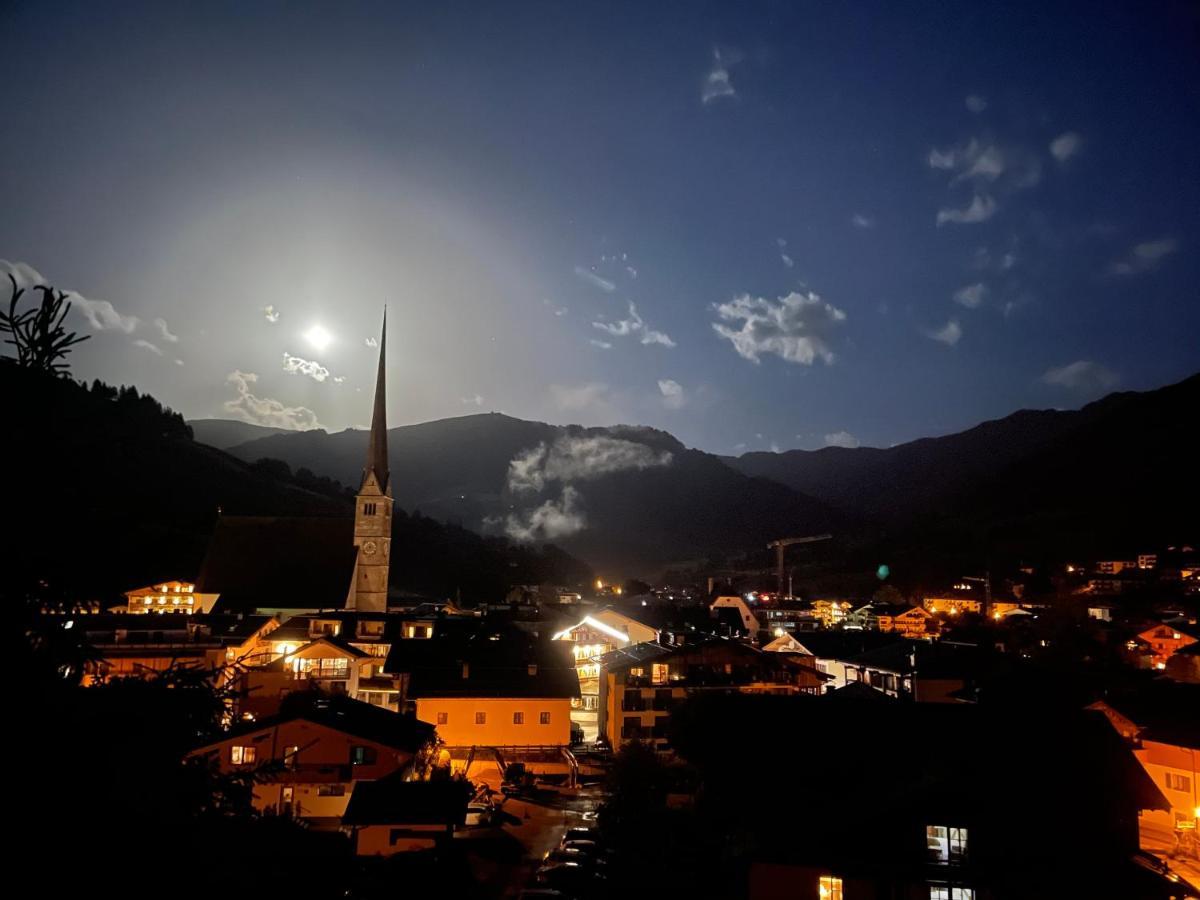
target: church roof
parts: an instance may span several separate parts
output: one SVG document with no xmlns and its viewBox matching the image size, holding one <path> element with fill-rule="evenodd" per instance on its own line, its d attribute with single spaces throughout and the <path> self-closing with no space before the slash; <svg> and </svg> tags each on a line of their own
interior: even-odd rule
<svg viewBox="0 0 1200 900">
<path fill-rule="evenodd" d="M 221 611 L 249 610 L 256 608 L 303 609 L 338 609 L 344 606 L 355 563 L 356 549 L 353 545 L 353 519 L 333 517 L 255 517 L 223 516 L 218 520 L 197 580 L 197 591 L 218 593 Z"/>
<path fill-rule="evenodd" d="M 364 485 L 369 475 L 373 474 L 381 492 L 387 493 L 390 479 L 388 459 L 386 408 L 386 377 L 385 372 L 386 350 L 386 309 L 379 346 L 379 353 L 373 412 L 366 463 L 363 476 Z"/>
</svg>

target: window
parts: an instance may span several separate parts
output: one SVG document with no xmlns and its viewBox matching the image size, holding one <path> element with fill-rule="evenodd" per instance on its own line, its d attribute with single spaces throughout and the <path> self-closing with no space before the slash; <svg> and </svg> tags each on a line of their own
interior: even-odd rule
<svg viewBox="0 0 1200 900">
<path fill-rule="evenodd" d="M 551 724 L 551 712 L 541 712 L 539 715 L 539 725 L 547 725 Z"/>
<path fill-rule="evenodd" d="M 843 882 L 841 878 L 832 876 L 821 876 L 818 880 L 818 892 L 821 900 L 843 900 Z"/>
<path fill-rule="evenodd" d="M 975 900 L 975 893 L 972 888 L 960 887 L 954 887 L 942 885 L 930 885 L 929 890 L 929 900 Z"/>
<path fill-rule="evenodd" d="M 448 712 L 438 712 L 436 718 L 436 725 L 444 725 L 448 724 Z"/>
<path fill-rule="evenodd" d="M 351 747 L 351 765 L 367 765 L 376 763 L 377 756 L 375 748 L 361 745 L 356 745 Z"/>
<path fill-rule="evenodd" d="M 486 712 L 475 712 L 475 725 L 486 725 Z"/>
<path fill-rule="evenodd" d="M 931 861 L 940 864 L 953 864 L 962 862 L 967 857 L 968 841 L 968 830 L 963 827 L 927 826 L 927 846 Z"/>
<path fill-rule="evenodd" d="M 1171 790 L 1191 793 L 1191 779 L 1187 776 L 1166 772 L 1165 777 L 1166 787 Z"/>
<path fill-rule="evenodd" d="M 524 713 L 519 711 L 513 713 L 512 721 L 514 725 L 524 725 Z"/>
<path fill-rule="evenodd" d="M 364 503 L 363 510 L 364 515 L 369 516 L 374 516 L 376 513 L 376 504 L 372 502 Z"/>
<path fill-rule="evenodd" d="M 652 683 L 657 685 L 660 684 L 666 684 L 668 680 L 668 664 L 653 663 L 652 666 Z"/>
<path fill-rule="evenodd" d="M 256 754 L 256 748 L 252 746 L 235 746 L 231 748 L 231 763 L 234 765 L 251 765 L 255 762 Z"/>
<path fill-rule="evenodd" d="M 584 695 L 582 698 L 582 708 L 586 710 L 599 710 L 599 699 L 598 695 Z"/>
<path fill-rule="evenodd" d="M 317 792 L 318 796 L 325 796 L 340 797 L 345 795 L 345 785 L 341 784 L 322 784 L 318 786 Z"/>
<path fill-rule="evenodd" d="M 285 767 L 290 769 L 294 769 L 298 763 L 299 746 L 293 746 L 285 747 L 283 763 Z"/>
</svg>

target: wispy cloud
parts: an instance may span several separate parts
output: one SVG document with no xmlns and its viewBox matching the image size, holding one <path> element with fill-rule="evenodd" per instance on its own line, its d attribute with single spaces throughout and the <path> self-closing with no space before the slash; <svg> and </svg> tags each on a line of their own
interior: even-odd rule
<svg viewBox="0 0 1200 900">
<path fill-rule="evenodd" d="M 875 227 L 876 221 L 874 218 L 861 213 L 855 213 L 851 218 L 851 223 L 856 227 L 864 229 L 869 229 Z"/>
<path fill-rule="evenodd" d="M 582 507 L 582 498 L 576 489 L 568 485 L 564 487 L 558 499 L 549 499 L 529 511 L 511 513 L 505 518 L 504 532 L 510 539 L 521 542 L 529 542 L 539 540 L 557 540 L 577 533 L 586 527 L 586 516 Z"/>
<path fill-rule="evenodd" d="M 592 382 L 575 386 L 553 384 L 549 388 L 552 400 L 557 408 L 563 411 L 574 412 L 589 410 L 594 410 L 598 407 L 607 408 L 609 404 L 609 385 L 599 382 Z"/>
<path fill-rule="evenodd" d="M 378 348 L 379 344 L 378 340 L 373 337 L 366 337 L 365 340 L 365 346 L 369 348 Z"/>
<path fill-rule="evenodd" d="M 736 51 L 728 50 L 723 52 L 718 48 L 713 48 L 713 65 L 705 77 L 701 95 L 702 104 L 708 104 L 724 98 L 737 98 L 737 93 L 731 81 L 730 69 L 740 61 L 740 54 Z"/>
<path fill-rule="evenodd" d="M 982 96 L 975 94 L 970 94 L 965 99 L 965 106 L 970 112 L 978 114 L 986 110 L 988 106 L 987 100 Z"/>
<path fill-rule="evenodd" d="M 79 311 L 87 320 L 91 328 L 96 331 L 118 331 L 127 334 L 133 333 L 140 321 L 136 316 L 122 314 L 108 301 L 91 299 L 69 289 L 63 289 L 73 309 Z M 50 283 L 38 270 L 26 263 L 0 259 L 0 276 L 12 275 L 19 288 L 27 289 Z"/>
<path fill-rule="evenodd" d="M 607 350 L 612 349 L 613 345 L 612 343 L 598 339 L 593 338 L 588 341 L 593 346 L 603 350 Z"/>
<path fill-rule="evenodd" d="M 274 399 L 256 397 L 250 387 L 259 379 L 256 374 L 236 370 L 227 376 L 226 382 L 232 385 L 237 393 L 236 397 L 225 402 L 223 407 L 225 411 L 236 418 L 253 424 L 297 430 L 305 430 L 321 427 L 314 412 L 306 407 L 289 407 Z"/>
<path fill-rule="evenodd" d="M 804 294 L 794 292 L 775 300 L 744 294 L 714 307 L 722 322 L 712 323 L 713 330 L 721 337 L 729 340 L 738 354 L 757 364 L 763 354 L 774 354 L 789 362 L 811 366 L 818 359 L 829 365 L 834 361 L 834 354 L 828 342 L 829 335 L 846 317 L 845 313 L 812 292 Z M 740 323 L 736 329 L 727 323 Z"/>
<path fill-rule="evenodd" d="M 645 322 L 639 313 L 634 302 L 629 302 L 628 307 L 628 318 L 613 322 L 593 321 L 593 327 L 615 337 L 636 336 L 643 345 L 660 345 L 671 348 L 676 346 L 675 342 L 666 333 L 652 329 Z"/>
<path fill-rule="evenodd" d="M 477 407 L 482 407 L 485 399 L 479 394 L 476 394 L 469 396 L 459 398 L 462 405 L 473 405 Z"/>
<path fill-rule="evenodd" d="M 268 323 L 274 324 L 277 323 L 280 317 L 280 311 L 273 305 L 268 305 L 263 308 L 264 317 Z"/>
<path fill-rule="evenodd" d="M 518 493 L 542 490 L 551 483 L 570 483 L 593 480 L 620 472 L 664 467 L 671 464 L 673 457 L 669 451 L 659 451 L 640 443 L 602 435 L 585 437 L 573 436 L 560 437 L 550 444 L 541 443 L 518 454 L 510 462 L 506 483 L 509 490 Z"/>
<path fill-rule="evenodd" d="M 1119 376 L 1113 371 L 1097 363 L 1087 360 L 1080 360 L 1057 368 L 1052 368 L 1043 374 L 1041 380 L 1046 384 L 1084 393 L 1094 393 L 1112 388 L 1120 381 Z"/>
<path fill-rule="evenodd" d="M 1109 270 L 1112 275 L 1133 275 L 1155 270 L 1164 260 L 1178 249 L 1178 241 L 1171 236 L 1137 244 L 1125 255 L 1111 264 Z"/>
<path fill-rule="evenodd" d="M 153 324 L 158 330 L 163 339 L 170 343 L 177 343 L 180 339 L 170 331 L 167 322 L 162 318 L 156 318 Z"/>
<path fill-rule="evenodd" d="M 958 321 L 952 318 L 945 325 L 940 328 L 928 330 L 924 332 L 928 337 L 952 347 L 956 346 L 962 335 L 962 329 Z"/>
<path fill-rule="evenodd" d="M 1066 132 L 1050 142 L 1049 149 L 1053 157 L 1060 163 L 1064 163 L 1079 152 L 1082 146 L 1082 138 L 1077 132 Z"/>
<path fill-rule="evenodd" d="M 292 355 L 285 351 L 283 355 L 283 371 L 289 374 L 297 374 L 310 377 L 319 382 L 324 382 L 330 375 L 329 370 L 317 362 L 308 360 Z"/>
<path fill-rule="evenodd" d="M 860 446 L 859 440 L 852 434 L 844 430 L 824 435 L 824 441 L 826 446 L 846 448 L 856 448 Z"/>
<path fill-rule="evenodd" d="M 684 389 L 679 383 L 672 379 L 662 379 L 658 381 L 658 387 L 665 406 L 670 409 L 680 409 L 686 404 L 686 398 Z"/>
<path fill-rule="evenodd" d="M 161 349 L 150 341 L 143 339 L 138 339 L 134 341 L 135 346 L 145 349 L 160 357 L 164 355 L 162 349 Z"/>
<path fill-rule="evenodd" d="M 985 298 L 987 291 L 986 285 L 982 282 L 968 285 L 961 288 L 954 293 L 953 298 L 955 302 L 967 308 L 973 309 L 981 306 Z"/>
<path fill-rule="evenodd" d="M 607 293 L 611 293 L 615 291 L 616 287 L 615 283 L 600 276 L 594 272 L 581 266 L 576 266 L 573 271 L 578 277 Z"/>
<path fill-rule="evenodd" d="M 780 256 L 782 263 L 788 268 L 794 268 L 794 260 L 786 253 L 781 253 Z"/>
<path fill-rule="evenodd" d="M 976 194 L 969 205 L 963 208 L 943 208 L 938 211 L 936 221 L 938 226 L 948 223 L 961 224 L 976 224 L 990 219 L 996 210 L 996 205 L 993 199 L 987 195 Z"/>
</svg>

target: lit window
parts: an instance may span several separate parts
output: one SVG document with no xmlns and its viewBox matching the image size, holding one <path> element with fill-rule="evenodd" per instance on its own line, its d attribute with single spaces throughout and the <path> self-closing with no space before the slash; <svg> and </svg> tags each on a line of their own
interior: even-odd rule
<svg viewBox="0 0 1200 900">
<path fill-rule="evenodd" d="M 361 745 L 356 745 L 351 747 L 351 765 L 367 765 L 375 763 L 377 756 L 375 748 Z"/>
<path fill-rule="evenodd" d="M 341 784 L 322 784 L 318 786 L 317 792 L 318 796 L 329 796 L 340 797 L 345 795 L 345 785 Z"/>
<path fill-rule="evenodd" d="M 652 684 L 663 684 L 667 683 L 668 677 L 668 664 L 653 663 L 652 666 Z"/>
<path fill-rule="evenodd" d="M 930 885 L 929 890 L 929 900 L 975 900 L 975 893 L 972 888 L 960 887 L 954 887 L 942 885 Z"/>
<path fill-rule="evenodd" d="M 294 769 L 298 763 L 299 746 L 290 746 L 285 748 L 284 753 L 284 766 L 290 769 Z"/>
<path fill-rule="evenodd" d="M 513 725 L 524 725 L 524 713 L 519 711 L 513 713 Z"/>
<path fill-rule="evenodd" d="M 539 715 L 539 724 L 543 725 L 547 725 L 551 724 L 551 712 L 541 712 Z"/>
<path fill-rule="evenodd" d="M 486 725 L 486 712 L 475 712 L 475 725 Z"/>
<path fill-rule="evenodd" d="M 448 712 L 438 712 L 436 718 L 436 725 L 446 725 L 448 722 Z"/>
<path fill-rule="evenodd" d="M 231 763 L 234 765 L 250 765 L 255 762 L 256 754 L 256 748 L 252 746 L 233 746 L 231 749 Z"/>
<path fill-rule="evenodd" d="M 927 845 L 930 858 L 933 862 L 943 864 L 959 863 L 966 858 L 968 845 L 968 829 L 961 827 L 933 826 L 927 826 Z"/>
<path fill-rule="evenodd" d="M 818 888 L 820 900 L 843 900 L 843 882 L 841 878 L 830 876 L 821 876 L 818 881 Z"/>
</svg>

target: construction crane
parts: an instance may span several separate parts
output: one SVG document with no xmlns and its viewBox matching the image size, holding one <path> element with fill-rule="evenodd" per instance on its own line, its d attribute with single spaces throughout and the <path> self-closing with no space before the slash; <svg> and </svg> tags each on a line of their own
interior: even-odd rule
<svg viewBox="0 0 1200 900">
<path fill-rule="evenodd" d="M 798 537 L 793 537 L 780 539 L 773 541 L 767 545 L 768 549 L 774 549 L 776 553 L 777 590 L 779 595 L 783 596 L 784 580 L 784 564 L 786 548 L 794 545 L 818 542 L 832 539 L 833 534 L 826 534 Z"/>
</svg>

